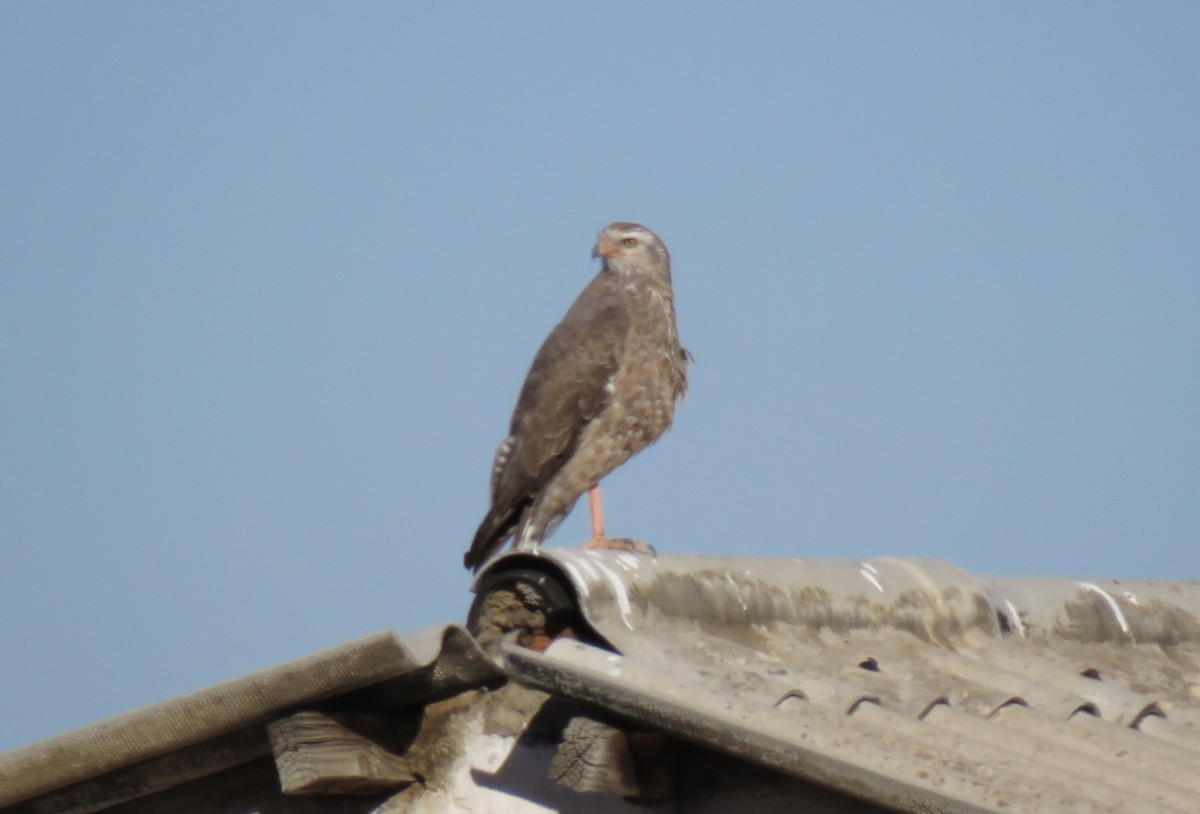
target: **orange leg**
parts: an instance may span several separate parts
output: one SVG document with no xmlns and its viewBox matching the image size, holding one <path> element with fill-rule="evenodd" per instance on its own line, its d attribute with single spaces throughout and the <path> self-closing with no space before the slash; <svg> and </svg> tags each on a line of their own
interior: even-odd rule
<svg viewBox="0 0 1200 814">
<path fill-rule="evenodd" d="M 604 529 L 603 514 L 599 485 L 598 484 L 589 490 L 589 503 L 591 519 L 592 536 L 588 543 L 593 546 L 603 544 L 606 540 Z"/>
<path fill-rule="evenodd" d="M 652 546 L 647 543 L 624 538 L 611 539 L 606 537 L 604 527 L 603 514 L 599 484 L 589 489 L 589 505 L 591 517 L 592 538 L 581 544 L 581 548 L 602 548 L 623 551 L 631 551 L 655 555 L 655 551 Z"/>
</svg>

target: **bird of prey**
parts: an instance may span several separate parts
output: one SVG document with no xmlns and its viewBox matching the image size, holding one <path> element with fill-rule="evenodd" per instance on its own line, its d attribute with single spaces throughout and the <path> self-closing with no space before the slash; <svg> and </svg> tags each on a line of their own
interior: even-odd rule
<svg viewBox="0 0 1200 814">
<path fill-rule="evenodd" d="M 667 247 L 655 233 L 635 223 L 615 222 L 602 229 L 591 255 L 603 264 L 538 350 L 521 390 L 508 433 L 495 454 L 490 483 L 491 504 L 464 556 L 464 566 L 477 570 L 512 536 L 518 549 L 532 549 L 548 536 L 584 492 L 590 490 L 592 537 L 585 545 L 602 546 L 616 542 L 605 537 L 597 483 L 629 458 L 658 439 L 672 423 L 676 401 L 685 393 L 689 353 L 679 344 Z"/>
</svg>

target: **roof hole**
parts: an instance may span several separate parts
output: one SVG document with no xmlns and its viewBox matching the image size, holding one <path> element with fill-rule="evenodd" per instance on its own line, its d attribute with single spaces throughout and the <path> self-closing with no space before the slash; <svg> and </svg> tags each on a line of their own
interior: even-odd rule
<svg viewBox="0 0 1200 814">
<path fill-rule="evenodd" d="M 1141 710 L 1135 717 L 1130 726 L 1136 729 L 1140 729 L 1147 718 L 1153 717 L 1167 720 L 1166 714 L 1156 704 L 1152 703 Z"/>
<path fill-rule="evenodd" d="M 859 663 L 858 666 L 863 669 L 874 672 L 880 672 L 879 662 L 874 657 L 868 657 Z"/>
<path fill-rule="evenodd" d="M 847 715 L 853 715 L 862 705 L 869 704 L 881 707 L 882 705 L 881 700 L 875 696 L 863 696 L 858 698 L 851 704 L 847 710 Z"/>
<path fill-rule="evenodd" d="M 792 689 L 783 694 L 774 704 L 777 709 L 789 701 L 808 701 L 807 695 L 801 689 Z"/>
<path fill-rule="evenodd" d="M 1028 708 L 1029 704 L 1025 699 L 1019 696 L 1014 696 L 1007 699 L 996 707 L 987 717 L 990 718 L 995 718 L 1001 714 L 1003 710 L 1015 707 L 1021 707 Z"/>
<path fill-rule="evenodd" d="M 1101 677 L 1100 671 L 1096 668 L 1092 667 L 1088 667 L 1080 671 L 1080 675 L 1081 675 L 1087 678 L 1099 681 Z"/>
<path fill-rule="evenodd" d="M 941 696 L 932 699 L 920 713 L 917 717 L 920 720 L 924 720 L 926 716 L 930 714 L 936 707 L 944 706 L 948 708 L 952 707 L 949 698 L 945 696 Z"/>
</svg>

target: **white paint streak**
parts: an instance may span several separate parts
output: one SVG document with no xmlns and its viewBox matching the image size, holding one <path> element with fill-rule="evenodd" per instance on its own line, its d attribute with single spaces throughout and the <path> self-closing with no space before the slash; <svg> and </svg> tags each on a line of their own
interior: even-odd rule
<svg viewBox="0 0 1200 814">
<path fill-rule="evenodd" d="M 585 574 L 588 579 L 593 580 L 598 579 L 598 575 L 590 563 L 584 559 L 575 557 L 575 561 L 579 564 L 579 569 Z"/>
<path fill-rule="evenodd" d="M 617 554 L 616 558 L 621 565 L 629 572 L 637 571 L 641 567 L 642 558 L 628 552 L 622 552 Z"/>
<path fill-rule="evenodd" d="M 1006 598 L 1004 602 L 1009 611 L 1010 618 L 1019 634 L 1023 637 L 1027 636 L 1026 629 L 1022 622 L 1018 611 L 1011 601 Z"/>
<path fill-rule="evenodd" d="M 747 611 L 748 605 L 737 583 L 732 578 L 730 574 L 726 573 L 725 576 L 726 581 L 730 584 L 732 591 L 738 602 L 742 611 Z"/>
<path fill-rule="evenodd" d="M 603 574 L 613 591 L 621 615 L 622 621 L 629 630 L 635 630 L 630 621 L 631 605 L 624 584 L 619 575 L 601 563 L 595 563 L 596 568 Z"/>
<path fill-rule="evenodd" d="M 1084 582 L 1077 582 L 1078 585 L 1083 588 L 1099 595 L 1105 600 L 1124 633 L 1129 633 L 1130 631 L 1128 624 L 1118 604 L 1114 598 L 1100 587 L 1092 583 Z"/>
<path fill-rule="evenodd" d="M 860 564 L 860 572 L 866 580 L 872 584 L 880 593 L 884 592 L 884 588 L 878 578 L 878 573 L 876 568 L 869 562 L 864 562 Z"/>
</svg>

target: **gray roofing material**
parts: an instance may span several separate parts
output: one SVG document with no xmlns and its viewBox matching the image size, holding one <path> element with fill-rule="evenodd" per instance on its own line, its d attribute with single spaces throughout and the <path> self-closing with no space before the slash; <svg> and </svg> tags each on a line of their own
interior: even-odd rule
<svg viewBox="0 0 1200 814">
<path fill-rule="evenodd" d="M 1200 803 L 1200 584 L 1123 580 L 979 579 L 943 562 L 888 558 L 864 562 L 649 556 L 593 550 L 548 550 L 537 556 L 512 554 L 498 560 L 489 571 L 547 570 L 566 582 L 590 626 L 618 652 L 565 639 L 541 654 L 506 644 L 506 670 L 516 679 L 549 692 L 604 707 L 636 721 L 902 811 L 1197 812 Z"/>
<path fill-rule="evenodd" d="M 517 635 L 491 636 L 504 671 L 479 646 L 489 638 L 449 624 L 403 637 L 384 632 L 0 755 L 0 808 L 17 812 L 93 811 L 269 754 L 264 723 L 313 705 L 382 712 L 425 703 L 508 678 L 678 737 L 903 812 L 1200 812 L 1200 583 L 1121 580 L 979 579 L 943 562 L 888 558 L 863 562 L 660 556 L 589 550 L 545 550 L 505 555 L 493 561 L 477 580 L 481 601 L 522 579 L 577 619 L 544 653 L 516 646 Z"/>
<path fill-rule="evenodd" d="M 224 682 L 5 753 L 0 753 L 0 808 L 99 776 L 110 776 L 107 786 L 127 787 L 130 799 L 271 753 L 264 726 L 253 726 L 300 707 L 356 692 L 369 694 L 371 706 L 378 709 L 436 700 L 499 678 L 499 670 L 481 653 L 468 632 L 457 626 L 437 626 L 401 638 L 386 630 L 287 663 Z M 91 810 L 79 796 L 61 792 L 58 801 L 39 806 L 36 810 Z"/>
</svg>

